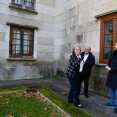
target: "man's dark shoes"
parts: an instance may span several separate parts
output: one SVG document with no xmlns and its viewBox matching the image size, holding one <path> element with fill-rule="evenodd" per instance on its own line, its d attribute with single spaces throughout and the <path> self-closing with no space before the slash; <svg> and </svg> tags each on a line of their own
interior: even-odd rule
<svg viewBox="0 0 117 117">
<path fill-rule="evenodd" d="M 79 108 L 84 108 L 84 106 L 80 104 L 75 107 Z"/>
<path fill-rule="evenodd" d="M 117 113 L 117 107 L 114 112 L 116 115 Z"/>
<path fill-rule="evenodd" d="M 103 106 L 108 107 L 112 107 L 113 108 L 115 106 L 110 104 L 110 103 L 108 103 Z"/>
<path fill-rule="evenodd" d="M 87 94 L 84 95 L 86 96 L 84 97 L 89 98 L 89 95 Z"/>
<path fill-rule="evenodd" d="M 71 104 L 75 102 L 71 101 L 68 101 L 68 103 L 72 103 Z"/>
</svg>

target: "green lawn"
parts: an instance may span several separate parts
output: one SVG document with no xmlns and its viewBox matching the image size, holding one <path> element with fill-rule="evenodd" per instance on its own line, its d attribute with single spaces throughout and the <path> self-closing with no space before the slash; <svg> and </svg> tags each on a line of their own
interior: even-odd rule
<svg viewBox="0 0 117 117">
<path fill-rule="evenodd" d="M 64 117 L 63 113 L 58 110 L 57 108 L 52 105 L 46 100 L 40 96 L 40 95 L 36 93 L 36 94 L 31 93 L 29 94 L 24 94 L 24 92 L 16 92 L 18 93 L 13 94 L 15 93 L 0 94 L 0 117 L 5 117 L 5 116 L 10 114 L 11 112 L 13 116 L 14 117 L 24 117 L 22 116 L 27 117 Z M 11 115 L 10 117 L 12 117 Z"/>
<path fill-rule="evenodd" d="M 43 100 L 42 103 L 37 98 L 33 98 L 25 97 L 27 98 L 19 97 L 18 94 L 14 95 L 14 96 L 10 94 L 3 94 L 4 98 L 0 98 L 0 106 L 2 105 L 6 105 L 2 107 L 0 107 L 0 117 L 5 117 L 4 115 L 11 113 L 13 113 L 14 117 L 22 117 L 28 115 L 28 117 L 65 117 L 59 113 L 57 109 L 53 106 L 49 106 L 49 108 L 46 112 L 44 109 L 46 106 L 47 108 L 47 103 L 43 103 Z M 73 105 L 69 104 L 60 97 L 56 96 L 55 94 L 51 93 L 51 91 L 43 86 L 41 87 L 43 88 L 37 90 L 44 95 L 53 102 L 61 108 L 66 112 L 73 117 L 91 117 L 91 116 L 81 110 L 77 108 Z M 15 87 L 17 88 L 5 89 L 0 90 L 1 93 L 7 91 L 11 91 L 28 89 L 30 87 Z M 6 104 L 4 103 L 6 98 L 8 98 L 12 101 L 8 104 Z M 52 115 L 54 116 L 49 116 Z"/>
</svg>

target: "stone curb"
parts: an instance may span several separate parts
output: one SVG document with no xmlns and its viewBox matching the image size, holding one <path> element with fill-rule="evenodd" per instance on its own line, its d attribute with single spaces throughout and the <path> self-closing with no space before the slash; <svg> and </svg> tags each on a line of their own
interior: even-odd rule
<svg viewBox="0 0 117 117">
<path fill-rule="evenodd" d="M 49 99 L 42 94 L 38 91 L 39 94 L 41 94 L 39 95 L 43 97 L 53 105 L 61 111 L 66 115 L 69 117 L 72 117 L 61 108 L 54 103 Z"/>
</svg>

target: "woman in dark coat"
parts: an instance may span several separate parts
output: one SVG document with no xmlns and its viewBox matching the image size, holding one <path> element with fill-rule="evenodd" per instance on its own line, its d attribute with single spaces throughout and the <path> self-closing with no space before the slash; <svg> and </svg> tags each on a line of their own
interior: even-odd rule
<svg viewBox="0 0 117 117">
<path fill-rule="evenodd" d="M 81 51 L 80 47 L 75 47 L 73 50 L 72 55 L 70 57 L 69 64 L 70 62 L 68 69 L 67 68 L 67 73 L 66 73 L 71 86 L 69 93 L 68 99 L 68 103 L 73 103 L 73 98 L 74 100 L 74 105 L 79 108 L 84 108 L 83 104 L 82 106 L 79 99 L 80 87 L 78 87 L 77 82 L 79 70 L 80 65 L 81 57 L 80 53 Z"/>
<path fill-rule="evenodd" d="M 115 103 L 115 101 L 117 93 L 117 44 L 116 42 L 115 47 L 113 54 L 112 54 L 108 63 L 106 67 L 105 67 L 109 72 L 107 79 L 106 85 L 108 85 L 106 86 L 110 88 L 111 95 L 111 99 L 110 102 L 105 105 L 105 106 L 109 106 L 114 107 Z M 116 108 L 114 112 L 115 113 L 117 114 L 117 102 L 116 104 Z"/>
</svg>

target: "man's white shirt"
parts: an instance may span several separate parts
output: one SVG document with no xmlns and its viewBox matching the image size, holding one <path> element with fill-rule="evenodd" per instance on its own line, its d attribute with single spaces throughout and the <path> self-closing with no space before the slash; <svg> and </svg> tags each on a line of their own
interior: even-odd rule
<svg viewBox="0 0 117 117">
<path fill-rule="evenodd" d="M 84 57 L 80 64 L 80 67 L 79 72 L 82 72 L 84 64 L 84 63 L 87 59 L 89 55 L 88 53 L 88 55 L 84 55 Z"/>
</svg>

